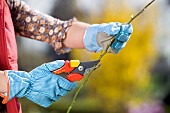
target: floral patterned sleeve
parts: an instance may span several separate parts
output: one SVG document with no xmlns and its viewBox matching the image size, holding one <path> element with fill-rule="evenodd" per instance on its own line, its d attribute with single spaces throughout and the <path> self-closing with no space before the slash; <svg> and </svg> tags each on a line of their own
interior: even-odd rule
<svg viewBox="0 0 170 113">
<path fill-rule="evenodd" d="M 49 43 L 55 50 L 58 54 L 62 54 L 68 52 L 69 52 L 69 48 L 67 48 L 63 47 L 62 41 L 66 38 L 67 32 L 73 21 L 76 21 L 75 17 L 67 21 L 63 21 L 52 17 L 48 15 L 42 13 L 37 10 L 34 9 L 26 4 L 22 1 L 12 0 L 8 0 L 8 3 L 10 7 L 13 21 L 15 29 L 16 35 L 18 35 L 33 39 Z"/>
</svg>

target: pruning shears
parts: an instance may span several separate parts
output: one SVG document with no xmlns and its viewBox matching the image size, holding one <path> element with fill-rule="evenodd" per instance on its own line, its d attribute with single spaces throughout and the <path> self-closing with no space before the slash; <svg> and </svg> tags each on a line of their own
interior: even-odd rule
<svg viewBox="0 0 170 113">
<path fill-rule="evenodd" d="M 58 69 L 53 71 L 54 74 L 61 75 L 63 74 L 66 75 L 66 79 L 70 81 L 70 82 L 79 81 L 84 77 L 84 74 L 87 69 L 90 69 L 97 65 L 100 61 L 100 60 L 91 61 L 85 62 L 81 62 L 78 60 L 66 60 L 64 64 L 61 68 Z"/>
</svg>

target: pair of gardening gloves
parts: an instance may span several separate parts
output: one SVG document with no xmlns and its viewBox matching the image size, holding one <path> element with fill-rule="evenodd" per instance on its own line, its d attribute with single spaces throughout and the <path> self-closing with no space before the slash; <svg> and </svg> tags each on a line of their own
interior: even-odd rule
<svg viewBox="0 0 170 113">
<path fill-rule="evenodd" d="M 8 81 L 8 91 L 6 95 L 0 94 L 4 96 L 4 100 L 3 102 L 4 104 L 10 100 L 14 97 L 19 97 L 17 98 L 25 97 L 30 100 L 40 105 L 41 106 L 46 107 L 50 106 L 50 105 L 61 97 L 66 95 L 69 91 L 73 90 L 76 86 L 76 82 L 71 82 L 60 76 L 53 74 L 52 71 L 62 67 L 63 66 L 65 61 L 61 60 L 57 60 L 52 62 L 43 64 L 29 72 L 22 71 L 6 70 L 6 74 Z M 84 45 L 86 49 L 92 52 L 98 52 L 107 48 L 107 46 L 110 42 L 110 40 L 114 38 L 114 41 L 109 48 L 108 51 L 116 54 L 124 47 L 125 47 L 127 41 L 128 41 L 133 30 L 131 24 L 111 23 L 107 23 L 109 24 L 96 24 L 92 25 L 86 30 L 84 35 L 83 37 Z"/>
</svg>

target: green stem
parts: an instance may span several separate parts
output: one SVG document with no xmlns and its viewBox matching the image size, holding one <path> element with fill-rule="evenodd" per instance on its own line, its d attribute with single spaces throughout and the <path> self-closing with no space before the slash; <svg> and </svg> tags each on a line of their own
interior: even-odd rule
<svg viewBox="0 0 170 113">
<path fill-rule="evenodd" d="M 69 107 L 67 111 L 67 113 L 71 113 L 70 112 L 72 108 L 75 103 L 75 101 L 79 93 L 84 86 L 88 80 L 92 72 L 96 69 L 95 66 L 90 70 L 90 71 L 87 76 L 84 80 L 82 84 L 80 86 L 76 92 L 72 102 Z"/>
<path fill-rule="evenodd" d="M 84 86 L 87 82 L 92 72 L 98 68 L 99 66 L 99 64 L 95 65 L 97 66 L 94 66 L 86 76 L 87 76 L 84 80 L 82 84 L 80 86 L 76 92 L 72 101 L 66 113 L 70 113 L 71 110 L 75 103 L 77 97 L 79 93 Z M 145 11 L 147 7 L 151 5 L 155 0 L 153 0 L 147 4 L 142 10 L 133 17 L 132 17 L 128 23 L 129 24 L 141 14 Z M 105 51 L 104 49 L 104 52 L 99 56 L 98 60 L 101 60 L 105 55 L 106 53 L 107 55 L 107 52 L 111 44 L 113 43 L 116 36 L 114 36 L 111 40 L 109 44 L 107 46 Z"/>
</svg>

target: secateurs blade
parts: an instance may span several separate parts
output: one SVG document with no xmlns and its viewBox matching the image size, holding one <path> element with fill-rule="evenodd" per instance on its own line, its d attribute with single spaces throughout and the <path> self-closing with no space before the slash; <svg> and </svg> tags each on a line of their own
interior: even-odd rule
<svg viewBox="0 0 170 113">
<path fill-rule="evenodd" d="M 64 66 L 62 66 L 62 67 L 58 69 L 53 71 L 53 73 L 59 75 L 65 73 L 67 75 L 66 79 L 72 82 L 76 81 L 80 81 L 84 76 L 85 71 L 88 69 L 90 69 L 95 66 L 100 62 L 100 60 L 92 61 L 85 62 L 81 62 L 78 60 L 66 60 L 64 64 Z"/>
</svg>

